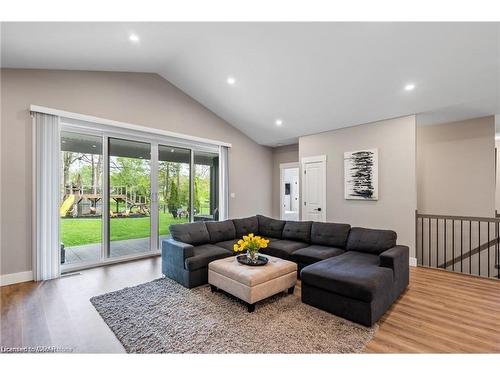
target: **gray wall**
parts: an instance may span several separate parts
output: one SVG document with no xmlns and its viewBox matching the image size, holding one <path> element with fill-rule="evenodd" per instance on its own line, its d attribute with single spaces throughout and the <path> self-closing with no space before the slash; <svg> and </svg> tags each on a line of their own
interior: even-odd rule
<svg viewBox="0 0 500 375">
<path fill-rule="evenodd" d="M 299 157 L 298 144 L 293 144 L 295 145 L 290 145 L 278 147 L 273 149 L 273 168 L 272 191 L 272 216 L 275 218 L 280 218 L 280 207 L 281 203 L 280 194 L 280 164 L 284 163 L 299 162 Z"/>
<path fill-rule="evenodd" d="M 493 217 L 495 209 L 495 133 L 494 116 L 470 119 L 471 120 L 417 127 L 417 158 L 418 206 L 419 212 L 427 214 L 466 216 Z M 430 224 L 431 234 L 429 239 L 429 221 L 426 219 L 416 227 L 419 243 L 417 254 L 420 262 L 426 265 L 444 264 L 445 260 L 459 259 L 471 249 L 487 243 L 493 238 L 495 231 L 494 224 L 482 223 L 480 228 L 478 222 L 454 221 L 432 220 Z M 448 267 L 448 270 L 462 270 L 477 275 L 488 276 L 488 264 L 490 275 L 496 275 L 495 262 L 495 245 L 469 258 L 464 255 L 462 266 L 460 261 Z"/>
<path fill-rule="evenodd" d="M 420 213 L 449 215 L 493 217 L 495 209 L 495 131 L 494 115 L 470 120 L 427 126 L 418 126 L 417 131 L 417 170 L 418 192 L 418 209 Z"/>
<path fill-rule="evenodd" d="M 395 230 L 398 235 L 398 243 L 410 246 L 410 256 L 415 257 L 415 212 L 416 206 L 415 126 L 415 116 L 410 116 L 346 128 L 299 138 L 299 158 L 327 154 L 327 221 L 350 223 L 354 226 L 361 226 Z M 379 201 L 357 201 L 344 199 L 344 171 L 343 160 L 344 152 L 372 148 L 378 148 L 379 154 Z"/>
<path fill-rule="evenodd" d="M 272 197 L 273 156 L 271 149 L 259 145 L 165 80 L 155 74 L 71 71 L 1 69 L 1 180 L 1 241 L 0 274 L 7 274 L 31 270 L 31 196 L 32 192 L 31 165 L 31 120 L 28 110 L 30 104 L 34 104 L 172 131 L 229 142 L 233 145 L 229 155 L 229 190 L 236 195 L 229 201 L 231 218 L 259 213 L 271 215 Z"/>
</svg>

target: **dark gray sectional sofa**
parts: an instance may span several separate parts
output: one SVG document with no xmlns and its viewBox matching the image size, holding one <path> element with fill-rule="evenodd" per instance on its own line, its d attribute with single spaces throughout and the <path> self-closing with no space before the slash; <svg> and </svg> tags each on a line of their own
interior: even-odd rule
<svg viewBox="0 0 500 375">
<path fill-rule="evenodd" d="M 162 241 L 162 271 L 164 275 L 189 288 L 205 284 L 208 280 L 208 265 L 211 261 L 231 256 L 234 243 L 244 235 L 251 233 L 258 234 L 270 240 L 267 249 L 262 249 L 262 253 L 298 263 L 299 276 L 302 280 L 302 301 L 308 304 L 362 324 L 370 326 L 376 322 L 406 288 L 409 281 L 409 247 L 396 245 L 396 232 L 388 230 L 380 230 L 352 227 L 348 224 L 284 221 L 258 215 L 253 217 L 215 222 L 198 222 L 187 224 L 170 225 L 171 239 Z"/>
</svg>

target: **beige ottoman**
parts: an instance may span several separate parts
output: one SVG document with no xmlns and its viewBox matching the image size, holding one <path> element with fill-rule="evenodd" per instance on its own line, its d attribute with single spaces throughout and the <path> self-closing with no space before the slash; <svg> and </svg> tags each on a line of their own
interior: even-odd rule
<svg viewBox="0 0 500 375">
<path fill-rule="evenodd" d="M 208 268 L 208 281 L 214 293 L 218 288 L 246 302 L 248 307 L 248 312 L 253 312 L 255 308 L 255 303 L 269 297 L 286 290 L 292 295 L 297 279 L 297 265 L 293 262 L 266 255 L 270 262 L 263 266 L 249 266 L 238 263 L 235 256 L 218 260 L 209 263 Z"/>
</svg>

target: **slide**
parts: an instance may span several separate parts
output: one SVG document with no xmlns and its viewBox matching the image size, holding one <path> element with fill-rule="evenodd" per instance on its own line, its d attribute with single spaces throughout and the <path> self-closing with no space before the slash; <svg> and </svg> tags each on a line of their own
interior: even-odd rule
<svg viewBox="0 0 500 375">
<path fill-rule="evenodd" d="M 70 210 L 74 203 L 75 199 L 75 195 L 73 194 L 71 194 L 65 199 L 60 208 L 60 216 L 62 217 L 66 216 L 67 212 Z"/>
</svg>

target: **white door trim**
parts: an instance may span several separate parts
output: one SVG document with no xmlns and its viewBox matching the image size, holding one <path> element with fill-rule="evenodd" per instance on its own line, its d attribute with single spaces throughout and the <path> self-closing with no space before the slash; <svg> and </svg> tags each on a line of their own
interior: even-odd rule
<svg viewBox="0 0 500 375">
<path fill-rule="evenodd" d="M 319 156 L 315 156 L 303 157 L 301 160 L 302 165 L 306 164 L 304 163 L 319 162 L 326 162 L 327 160 L 327 156 L 325 155 L 317 155 Z"/>
<path fill-rule="evenodd" d="M 300 180 L 300 167 L 299 162 L 290 162 L 288 163 L 280 163 L 279 167 L 280 169 L 280 219 L 283 220 L 283 207 L 284 185 L 284 174 L 283 170 L 285 169 L 292 168 L 299 168 L 299 182 Z M 299 197 L 300 195 L 300 190 L 299 192 Z M 299 206 L 299 210 L 300 212 L 300 208 Z"/>
<path fill-rule="evenodd" d="M 287 163 L 280 163 L 280 169 L 297 168 L 299 167 L 299 162 L 291 162 Z"/>
<path fill-rule="evenodd" d="M 322 208 L 324 221 L 326 221 L 327 215 L 327 202 L 326 198 L 327 182 L 327 174 L 326 170 L 327 168 L 326 164 L 327 160 L 327 155 L 319 155 L 306 157 L 301 158 L 301 167 L 299 171 L 301 184 L 300 201 L 300 214 L 301 220 L 305 220 L 306 213 L 304 209 L 304 198 L 306 194 L 305 181 L 303 177 L 306 163 L 322 162 L 324 163 L 323 174 L 323 179 L 325 186 L 323 190 L 323 196 L 324 208 Z"/>
</svg>

